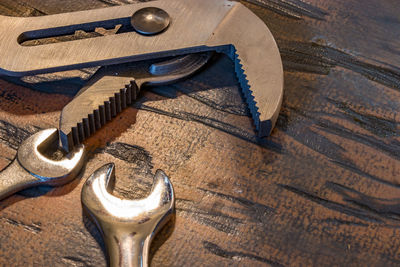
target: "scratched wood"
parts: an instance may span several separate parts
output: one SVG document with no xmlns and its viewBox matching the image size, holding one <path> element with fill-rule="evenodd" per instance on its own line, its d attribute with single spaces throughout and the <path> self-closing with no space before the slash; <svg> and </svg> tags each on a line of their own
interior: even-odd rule
<svg viewBox="0 0 400 267">
<path fill-rule="evenodd" d="M 122 197 L 133 198 L 146 196 L 156 169 L 163 169 L 171 178 L 176 192 L 176 214 L 174 220 L 165 227 L 153 243 L 151 266 L 400 266 L 400 2 L 395 0 L 351 0 L 345 1 L 301 0 L 249 0 L 245 4 L 264 20 L 275 36 L 281 51 L 285 72 L 285 95 L 277 126 L 271 137 L 265 140 L 257 139 L 230 61 L 224 56 L 216 57 L 207 68 L 189 80 L 174 85 L 145 91 L 139 100 L 88 141 L 92 154 L 82 174 L 73 182 L 60 188 L 40 187 L 23 191 L 0 202 L 0 266 L 105 266 L 104 245 L 95 226 L 82 212 L 80 193 L 83 182 L 97 168 L 108 162 L 116 162 L 117 180 L 114 193 Z M 32 87 L 48 90 L 51 76 L 24 80 L 32 83 L 22 86 L 0 79 L 0 169 L 12 160 L 21 141 L 38 129 L 57 126 L 60 111 L 84 81 L 69 80 L 65 82 L 65 92 L 57 89 L 58 95 L 40 92 L 27 88 Z M 7 15 L 32 16 L 124 4 L 131 1 L 115 0 L 66 1 L 44 0 L 0 0 L 0 13 Z M 91 71 L 78 71 L 72 75 L 90 77 Z"/>
</svg>

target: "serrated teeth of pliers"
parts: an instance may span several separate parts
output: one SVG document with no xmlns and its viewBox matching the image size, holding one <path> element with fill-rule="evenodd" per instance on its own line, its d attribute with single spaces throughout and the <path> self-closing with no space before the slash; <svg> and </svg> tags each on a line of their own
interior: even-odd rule
<svg viewBox="0 0 400 267">
<path fill-rule="evenodd" d="M 242 89 L 242 91 L 245 97 L 246 102 L 250 111 L 256 130 L 259 130 L 260 120 L 260 114 L 258 111 L 259 109 L 256 102 L 252 92 L 251 87 L 247 78 L 246 72 L 241 63 L 240 55 L 235 50 L 234 55 L 235 70 L 237 77 Z"/>
<path fill-rule="evenodd" d="M 108 122 L 110 121 L 120 113 L 128 106 L 132 104 L 132 102 L 136 100 L 138 95 L 139 89 L 134 80 L 132 80 L 125 88 L 117 90 L 117 92 L 107 100 L 102 103 L 99 103 L 98 108 L 84 118 L 80 121 L 76 123 L 76 126 L 72 127 L 70 132 L 61 133 L 65 140 L 61 140 L 61 146 L 68 151 L 82 143 L 100 129 Z"/>
<path fill-rule="evenodd" d="M 63 110 L 61 114 L 60 125 L 60 145 L 64 150 L 69 151 L 74 147 L 80 144 L 92 135 L 134 101 L 137 99 L 140 88 L 144 85 L 149 86 L 160 85 L 164 85 L 176 82 L 191 75 L 203 67 L 213 55 L 209 52 L 198 53 L 181 56 L 159 62 L 142 62 L 142 65 L 137 63 L 131 66 L 117 66 L 111 67 L 103 71 L 89 83 L 88 87 L 82 89 L 75 98 Z M 136 81 L 131 77 L 139 77 Z"/>
</svg>

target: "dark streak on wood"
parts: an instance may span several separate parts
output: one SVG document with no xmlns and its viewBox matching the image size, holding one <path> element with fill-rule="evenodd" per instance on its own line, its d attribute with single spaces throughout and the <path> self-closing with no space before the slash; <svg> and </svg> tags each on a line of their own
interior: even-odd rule
<svg viewBox="0 0 400 267">
<path fill-rule="evenodd" d="M 329 161 L 352 172 L 380 183 L 398 188 L 400 185 L 398 182 L 389 181 L 385 179 L 369 173 L 358 168 L 354 161 L 351 159 L 343 156 L 346 149 L 332 142 L 325 137 L 309 129 L 306 134 L 289 131 L 285 132 L 293 137 L 297 140 L 297 141 L 319 153 L 320 153 L 329 159 Z M 399 142 L 395 140 L 391 141 L 391 143 L 386 143 L 377 139 L 372 136 L 361 135 L 356 133 L 351 132 L 343 127 L 337 126 L 332 122 L 320 118 L 314 114 L 310 114 L 310 112 L 300 110 L 293 108 L 289 108 L 290 111 L 298 114 L 316 123 L 322 130 L 365 144 L 381 151 L 395 158 L 399 158 Z M 370 129 L 373 128 L 375 136 L 377 135 L 377 131 L 385 131 L 383 135 L 385 138 L 390 132 L 390 136 L 396 136 L 400 135 L 396 131 L 397 124 L 384 119 L 369 116 L 352 111 L 352 114 L 357 115 L 363 123 L 364 128 Z M 278 125 L 286 124 L 287 116 L 281 115 L 278 121 Z M 377 121 L 384 126 L 383 129 L 378 129 L 376 125 L 372 123 Z M 345 119 L 353 121 L 353 118 L 349 116 L 345 116 Z M 325 114 L 331 116 L 333 114 Z"/>
<path fill-rule="evenodd" d="M 396 199 L 387 199 L 372 197 L 340 184 L 332 182 L 330 182 L 325 185 L 342 196 L 344 201 L 355 205 L 372 213 L 378 214 L 383 217 L 392 220 L 400 221 L 400 198 Z"/>
<path fill-rule="evenodd" d="M 31 233 L 35 234 L 39 234 L 42 230 L 40 226 L 41 226 L 41 223 L 39 222 L 30 224 L 26 224 L 20 221 L 19 221 L 9 218 L 2 217 L 1 219 L 5 221 L 7 223 L 14 226 L 21 227 L 25 230 Z"/>
<path fill-rule="evenodd" d="M 325 11 L 300 0 L 242 0 L 268 9 L 279 14 L 289 18 L 296 19 L 301 19 L 304 17 L 320 20 L 324 20 L 328 13 Z"/>
<path fill-rule="evenodd" d="M 193 201 L 176 198 L 176 211 L 183 216 L 187 215 L 194 220 L 202 224 L 213 228 L 219 231 L 229 234 L 239 234 L 237 227 L 238 224 L 242 224 L 243 220 L 228 215 L 211 209 L 205 209 L 197 206 Z"/>
<path fill-rule="evenodd" d="M 379 150 L 393 157 L 400 159 L 400 155 L 398 152 L 400 149 L 400 142 L 396 140 L 392 140 L 388 143 L 384 141 L 374 137 L 374 135 L 362 135 L 358 133 L 342 127 L 336 123 L 322 118 L 315 113 L 306 110 L 302 110 L 292 107 L 285 106 L 285 108 L 278 118 L 277 124 L 284 130 L 289 118 L 284 110 L 286 109 L 311 121 L 317 125 L 319 129 L 336 135 L 340 137 L 355 141 Z M 370 117 L 352 110 L 360 119 L 356 119 L 356 123 L 363 126 L 364 129 L 374 129 L 373 133 L 380 132 L 380 136 L 400 136 L 395 126 L 399 127 L 397 122 L 379 118 L 374 116 Z M 388 131 L 385 129 L 380 129 L 370 123 L 378 120 L 378 124 L 385 125 L 389 124 Z M 347 112 L 346 116 L 340 116 L 354 123 L 354 119 Z M 322 115 L 333 117 L 339 117 L 330 113 L 325 113 Z"/>
<path fill-rule="evenodd" d="M 328 74 L 330 69 L 337 66 L 344 68 L 362 75 L 370 80 L 400 91 L 400 70 L 396 67 L 372 65 L 374 64 L 364 62 L 351 55 L 340 50 L 326 45 L 315 43 L 309 43 L 293 41 L 278 40 L 285 70 L 290 71 L 297 71 L 314 73 L 319 74 Z"/>
<path fill-rule="evenodd" d="M 361 227 L 367 227 L 370 225 L 367 223 L 356 222 L 354 221 L 344 220 L 333 218 L 327 218 L 329 219 L 320 220 L 321 225 L 322 224 L 326 223 L 327 224 L 340 225 L 356 226 Z"/>
<path fill-rule="evenodd" d="M 383 178 L 378 177 L 374 175 L 372 175 L 367 172 L 363 171 L 354 164 L 356 163 L 351 160 L 347 159 L 340 160 L 342 161 L 331 159 L 330 161 L 335 164 L 341 167 L 351 171 L 352 173 L 361 175 L 362 176 L 377 182 L 390 186 L 397 188 L 400 188 L 400 184 L 396 181 L 394 182 L 388 181 Z"/>
<path fill-rule="evenodd" d="M 255 222 L 261 222 L 265 221 L 266 218 L 267 220 L 267 215 L 274 213 L 274 209 L 268 206 L 241 197 L 237 197 L 230 195 L 213 191 L 208 189 L 198 188 L 200 190 L 208 194 L 210 194 L 237 204 L 238 204 L 245 208 L 239 211 L 239 212 L 245 215 L 250 219 Z"/>
<path fill-rule="evenodd" d="M 0 142 L 1 142 L 5 144 L 11 148 L 15 150 L 17 150 L 19 146 L 25 139 L 38 130 L 38 128 L 31 126 L 29 126 L 25 128 L 21 128 L 14 125 L 6 121 L 2 120 L 0 120 Z"/>
<path fill-rule="evenodd" d="M 348 120 L 352 120 L 363 128 L 367 130 L 373 134 L 380 137 L 385 137 L 400 136 L 400 128 L 398 122 L 394 120 L 391 120 L 371 115 L 362 113 L 354 109 L 351 104 L 329 98 L 326 100 L 331 103 L 343 111 L 343 113 Z"/>
<path fill-rule="evenodd" d="M 261 257 L 254 254 L 240 252 L 238 251 L 231 251 L 225 250 L 220 247 L 216 244 L 207 241 L 203 241 L 203 245 L 205 249 L 209 251 L 209 252 L 218 256 L 235 260 L 241 260 L 241 258 L 247 258 L 256 261 L 269 264 L 273 266 L 285 266 L 279 263 L 279 262 Z"/>
<path fill-rule="evenodd" d="M 367 210 L 358 209 L 325 199 L 318 196 L 297 188 L 287 185 L 279 184 L 277 185 L 300 196 L 306 199 L 332 210 L 361 219 L 367 222 L 378 223 L 385 223 L 377 214 L 372 214 Z"/>
</svg>

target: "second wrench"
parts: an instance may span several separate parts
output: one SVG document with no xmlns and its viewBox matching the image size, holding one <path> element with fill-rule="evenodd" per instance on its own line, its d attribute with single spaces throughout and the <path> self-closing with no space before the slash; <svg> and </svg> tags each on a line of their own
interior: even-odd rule
<svg viewBox="0 0 400 267">
<path fill-rule="evenodd" d="M 32 135 L 21 144 L 18 150 L 16 158 L 0 173 L 0 200 L 5 198 L 19 191 L 30 187 L 44 184 L 54 186 L 60 186 L 72 181 L 82 168 L 84 161 L 84 145 L 79 146 L 60 160 L 53 160 L 42 154 L 50 147 L 58 144 L 58 129 L 53 128 L 40 131 Z"/>
</svg>

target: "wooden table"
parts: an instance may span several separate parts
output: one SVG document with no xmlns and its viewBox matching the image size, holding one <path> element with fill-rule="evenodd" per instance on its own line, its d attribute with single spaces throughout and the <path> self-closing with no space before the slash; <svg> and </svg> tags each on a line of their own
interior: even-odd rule
<svg viewBox="0 0 400 267">
<path fill-rule="evenodd" d="M 93 153 L 82 174 L 73 182 L 60 188 L 40 187 L 23 191 L 0 202 L 0 266 L 105 266 L 104 245 L 96 226 L 82 213 L 80 198 L 81 185 L 94 170 L 109 162 L 116 162 L 117 180 L 114 194 L 129 198 L 144 197 L 151 187 L 153 174 L 159 167 L 169 175 L 175 187 L 176 199 L 176 214 L 174 220 L 165 227 L 153 243 L 151 254 L 153 266 L 400 266 L 400 2 L 396 0 L 353 0 L 341 1 L 307 0 L 248 0 L 245 4 L 264 20 L 274 35 L 280 48 L 285 70 L 285 89 L 283 105 L 277 125 L 270 138 L 261 141 L 257 138 L 230 61 L 224 56 L 217 57 L 208 68 L 187 81 L 145 92 L 134 106 L 129 108 L 87 142 Z M 36 91 L 0 79 L 0 169 L 12 160 L 21 141 L 40 128 L 57 127 L 60 111 L 83 81 L 71 79 L 55 86 L 58 95 Z M 135 1 L 121 0 L 64 0 L 0 0 L 1 14 L 17 16 L 43 15 L 123 4 Z M 30 77 L 35 82 L 44 81 L 32 86 L 48 90 L 50 77 Z M 89 77 L 93 70 L 68 74 Z"/>
</svg>

